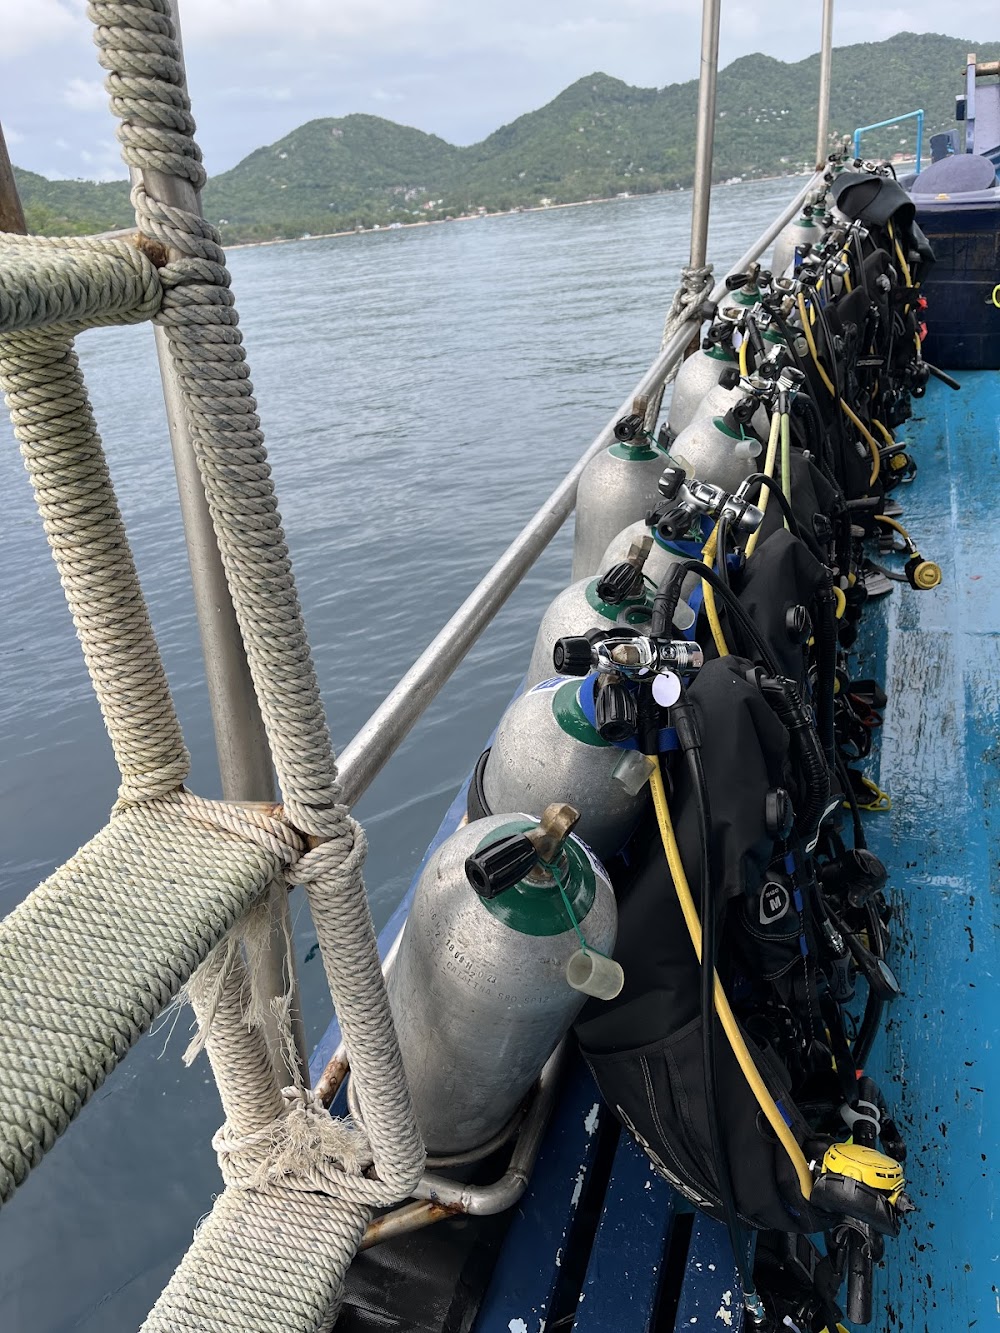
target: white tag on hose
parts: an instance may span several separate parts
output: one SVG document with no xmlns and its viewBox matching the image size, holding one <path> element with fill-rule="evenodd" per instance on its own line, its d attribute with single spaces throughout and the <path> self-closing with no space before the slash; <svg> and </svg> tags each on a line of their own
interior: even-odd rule
<svg viewBox="0 0 1000 1333">
<path fill-rule="evenodd" d="M 652 687 L 652 692 L 655 702 L 662 707 L 668 708 L 674 705 L 679 700 L 681 693 L 681 683 L 679 678 L 671 669 L 657 673 L 654 679 Z"/>
</svg>

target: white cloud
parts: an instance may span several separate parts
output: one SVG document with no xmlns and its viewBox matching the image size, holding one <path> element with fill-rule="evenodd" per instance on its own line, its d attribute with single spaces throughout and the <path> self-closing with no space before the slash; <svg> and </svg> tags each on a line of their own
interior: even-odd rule
<svg viewBox="0 0 1000 1333">
<path fill-rule="evenodd" d="M 8 124 L 3 127 L 3 133 L 8 146 L 12 146 L 24 142 L 25 136 L 12 127 Z"/>
<path fill-rule="evenodd" d="M 238 33 L 242 40 L 250 35 L 275 37 L 286 41 L 304 38 L 310 41 L 323 37 L 350 37 L 384 34 L 401 25 L 408 26 L 426 21 L 442 8 L 440 0 L 366 0 L 363 4 L 347 3 L 343 0 L 213 0 L 209 3 L 191 5 L 181 13 L 181 25 L 185 43 L 191 37 L 208 41 L 229 38 Z"/>
<path fill-rule="evenodd" d="M 398 92 L 389 91 L 382 88 L 374 88 L 371 93 L 372 99 L 383 103 L 398 103 L 405 100 L 405 96 Z"/>
<path fill-rule="evenodd" d="M 70 78 L 63 90 L 62 99 L 66 105 L 78 111 L 106 110 L 108 105 L 108 96 L 100 79 L 90 80 L 78 77 Z"/>
<path fill-rule="evenodd" d="M 0 49 L 0 61 L 6 61 L 40 46 L 46 46 L 73 36 L 74 32 L 87 27 L 81 22 L 79 6 L 72 3 L 67 4 L 57 0 L 0 0 L 0 29 L 4 37 Z"/>
</svg>

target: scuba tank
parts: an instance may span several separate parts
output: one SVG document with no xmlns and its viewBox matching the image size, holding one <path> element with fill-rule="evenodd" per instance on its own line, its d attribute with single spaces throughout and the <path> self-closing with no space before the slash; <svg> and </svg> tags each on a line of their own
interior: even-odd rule
<svg viewBox="0 0 1000 1333">
<path fill-rule="evenodd" d="M 577 834 L 604 861 L 610 860 L 624 845 L 645 808 L 649 789 L 633 782 L 635 754 L 603 738 L 596 725 L 593 676 L 583 680 L 558 676 L 550 669 L 549 678 L 515 699 L 502 716 L 491 745 L 478 760 L 469 792 L 469 819 L 520 811 L 539 816 L 557 794 L 569 793 L 580 813 Z"/>
<path fill-rule="evenodd" d="M 434 852 L 422 873 L 386 984 L 418 1128 L 431 1155 L 460 1154 L 488 1144 L 510 1120 L 583 1003 L 586 993 L 610 998 L 621 990 L 622 973 L 609 957 L 615 942 L 618 912 L 605 870 L 581 842 L 569 835 L 577 815 L 570 805 L 553 805 L 537 820 L 521 814 L 495 816 L 461 827 Z"/>
<path fill-rule="evenodd" d="M 745 392 L 733 374 L 728 374 L 715 386 L 709 391 L 697 406 L 689 424 L 707 418 L 724 417 Z M 769 421 L 766 410 L 762 404 L 754 413 L 750 420 L 750 425 L 757 434 L 766 437 L 769 427 Z"/>
<path fill-rule="evenodd" d="M 737 367 L 732 345 L 733 323 L 730 319 L 718 319 L 712 324 L 698 349 L 685 359 L 678 370 L 673 386 L 667 421 L 670 435 L 674 437 L 689 424 L 705 395 L 718 384 L 720 377 L 727 369 Z"/>
<path fill-rule="evenodd" d="M 683 467 L 688 476 L 713 483 L 729 491 L 736 491 L 743 480 L 757 470 L 755 461 L 764 450 L 760 440 L 752 437 L 744 438 L 747 425 L 756 425 L 755 419 L 762 410 L 758 396 L 736 390 L 721 392 L 736 392 L 736 401 L 721 415 L 698 415 L 673 443 L 671 449 L 671 457 Z"/>
<path fill-rule="evenodd" d="M 643 426 L 647 402 L 639 397 L 633 404 L 633 412 L 615 423 L 615 442 L 591 460 L 580 479 L 577 496 L 572 576 L 573 582 L 593 575 L 599 571 L 599 558 L 611 537 L 628 523 L 643 516 L 656 499 L 658 478 L 666 462 L 663 453 L 646 439 Z"/>
<path fill-rule="evenodd" d="M 671 565 L 679 563 L 688 558 L 695 558 L 693 554 L 685 554 L 661 537 L 654 526 L 647 525 L 644 519 L 630 525 L 612 539 L 605 552 L 600 567 L 608 570 L 626 559 L 629 551 L 635 543 L 646 537 L 652 538 L 652 546 L 643 566 L 647 582 L 655 588 L 659 586 Z M 685 633 L 694 623 L 695 617 L 687 603 L 687 599 L 698 583 L 697 575 L 690 574 L 685 580 L 673 623 L 677 630 Z"/>
<path fill-rule="evenodd" d="M 573 583 L 556 597 L 547 610 L 540 625 L 527 673 L 526 684 L 528 688 L 553 675 L 552 651 L 556 640 L 564 635 L 580 635 L 592 628 L 605 628 L 613 624 L 643 626 L 650 620 L 649 599 L 656 588 L 643 577 L 643 567 L 653 545 L 653 537 L 646 532 L 632 544 L 621 562 L 613 562 L 615 568 L 599 567 L 607 573 Z"/>
<path fill-rule="evenodd" d="M 797 251 L 805 253 L 820 240 L 823 234 L 823 228 L 813 219 L 814 208 L 807 204 L 798 218 L 786 225 L 776 240 L 772 256 L 771 269 L 776 277 L 789 276 L 793 274 Z"/>
</svg>

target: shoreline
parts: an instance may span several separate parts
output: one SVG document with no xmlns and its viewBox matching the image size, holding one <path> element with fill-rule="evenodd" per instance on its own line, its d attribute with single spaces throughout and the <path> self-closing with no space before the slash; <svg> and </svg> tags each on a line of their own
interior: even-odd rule
<svg viewBox="0 0 1000 1333">
<path fill-rule="evenodd" d="M 619 204 L 669 195 L 691 194 L 690 188 L 663 190 L 610 197 L 602 197 L 558 203 L 523 206 L 517 209 L 478 214 L 468 214 L 446 218 L 420 219 L 412 222 L 380 225 L 376 227 L 359 229 L 355 228 L 323 233 L 314 233 L 293 237 L 278 237 L 265 240 L 232 243 L 223 245 L 226 251 L 357 236 L 399 230 L 428 227 L 453 223 L 499 219 L 530 213 L 607 204 Z M 717 182 L 711 187 L 715 190 L 737 184 L 754 184 L 780 180 L 791 180 L 808 176 L 810 172 L 793 172 L 738 181 Z"/>
</svg>

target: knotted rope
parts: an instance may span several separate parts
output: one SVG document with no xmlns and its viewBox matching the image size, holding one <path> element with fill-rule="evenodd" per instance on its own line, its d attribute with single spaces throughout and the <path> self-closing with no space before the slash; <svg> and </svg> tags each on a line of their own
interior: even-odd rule
<svg viewBox="0 0 1000 1333">
<path fill-rule="evenodd" d="M 666 318 L 661 339 L 661 352 L 679 331 L 688 322 L 701 319 L 701 310 L 712 289 L 712 265 L 698 266 L 684 266 L 681 270 L 681 281 L 673 296 Z M 647 409 L 644 426 L 647 431 L 654 432 L 658 420 L 665 388 L 676 376 L 680 363 L 678 359 L 666 375 L 662 386 L 650 399 Z"/>
<path fill-rule="evenodd" d="M 329 1196 L 320 1244 L 339 1236 L 327 1259 L 339 1282 L 374 1207 L 408 1196 L 419 1177 L 425 1154 L 417 1132 L 387 1000 L 362 875 L 366 846 L 362 831 L 339 801 L 335 763 L 280 521 L 224 258 L 216 230 L 195 213 L 154 199 L 148 178 L 132 190 L 140 232 L 167 247 L 166 263 L 158 270 L 163 295 L 155 319 L 166 331 L 187 421 L 283 796 L 285 818 L 311 845 L 286 872 L 305 886 L 330 987 L 347 1046 L 372 1161 L 368 1175 L 352 1169 L 367 1157 L 358 1138 L 345 1142 L 342 1129 L 320 1128 L 319 1110 L 299 1088 L 278 1105 L 247 1033 L 246 974 L 238 949 L 226 944 L 191 990 L 228 1113 L 222 1139 L 227 1171 L 238 1173 L 239 1195 L 274 1201 L 283 1215 L 315 1218 L 315 1195 L 307 1188 L 287 1188 L 290 1179 L 313 1172 Z M 167 0 L 108 0 L 89 6 L 125 159 L 134 168 L 183 178 L 198 190 L 205 180 Z M 232 1256 L 238 1237 L 219 1242 L 215 1225 L 204 1228 L 149 1319 L 147 1328 L 316 1328 L 287 1320 L 287 1309 L 262 1312 L 242 1297 L 231 1270 L 219 1286 L 219 1246 Z M 233 1090 L 246 1081 L 234 1064 L 237 1033 L 241 1056 L 255 1067 L 260 1090 L 244 1113 Z M 193 1322 L 191 1291 L 218 1287 L 211 1324 Z M 248 1253 L 237 1267 L 251 1273 L 261 1256 Z M 335 1309 L 341 1288 L 335 1284 L 327 1306 Z M 228 1306 L 232 1321 L 224 1323 L 217 1307 Z"/>
<path fill-rule="evenodd" d="M 186 981 L 201 1028 L 191 1053 L 207 1047 L 227 1116 L 216 1142 L 228 1188 L 149 1318 L 147 1329 L 298 1331 L 330 1328 L 342 1297 L 343 1277 L 374 1208 L 409 1196 L 425 1161 L 393 1028 L 362 876 L 366 838 L 339 799 L 336 769 L 274 492 L 219 236 L 198 214 L 152 198 L 148 179 L 132 190 L 141 233 L 136 241 L 6 239 L 0 243 L 9 280 L 0 293 L 0 379 L 123 780 L 111 824 L 24 904 L 0 942 L 9 975 L 19 974 L 9 1018 L 17 1040 L 0 1050 L 14 1076 L 9 1107 L 0 1096 L 0 1122 L 12 1137 L 0 1144 L 0 1199 L 11 1192 L 154 1017 Z M 71 340 L 81 328 L 153 318 L 166 330 L 181 398 L 283 795 L 281 812 L 204 800 L 183 789 L 189 761 Z M 276 873 L 305 886 L 330 987 L 348 1050 L 363 1125 L 333 1121 L 307 1089 L 281 1089 L 261 1028 L 265 1004 L 255 983 L 266 923 L 256 906 Z M 127 163 L 143 171 L 178 176 L 198 189 L 205 181 L 166 0 L 110 0 L 89 6 Z M 64 970 L 57 986 L 18 956 L 16 926 Z M 81 959 L 84 978 L 99 969 L 101 1001 L 78 978 L 71 949 L 107 938 L 110 961 Z M 135 893 L 169 898 L 171 915 L 161 930 Z M 208 830 L 227 843 L 222 869 L 211 867 Z M 288 1040 L 288 994 L 275 1001 Z M 48 1047 L 42 1069 L 34 1049 L 39 1031 Z M 143 951 L 136 957 L 129 931 L 143 930 Z M 74 922 L 79 935 L 67 940 L 59 917 Z M 61 1032 L 61 1015 L 71 1010 L 72 1031 Z M 23 999 L 36 1008 L 15 1014 Z"/>
</svg>

